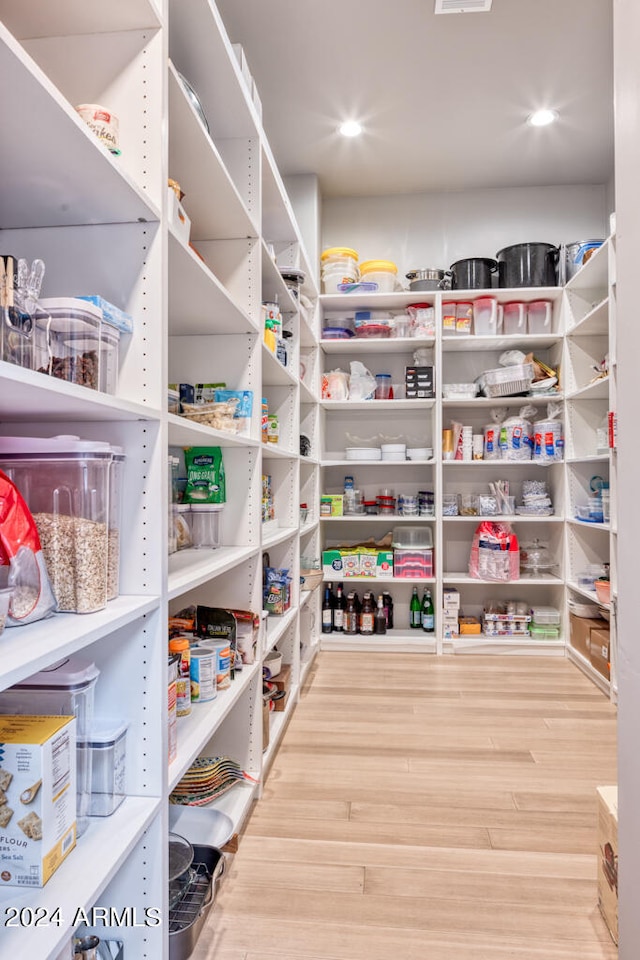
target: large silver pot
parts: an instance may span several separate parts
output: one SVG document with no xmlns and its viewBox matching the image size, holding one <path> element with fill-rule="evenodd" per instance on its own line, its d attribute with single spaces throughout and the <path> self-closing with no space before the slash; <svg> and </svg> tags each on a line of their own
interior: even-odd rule
<svg viewBox="0 0 640 960">
<path fill-rule="evenodd" d="M 409 288 L 412 291 L 433 291 L 446 288 L 447 282 L 447 274 L 445 270 L 437 268 L 423 268 L 410 270 L 405 276 L 410 281 Z"/>
</svg>

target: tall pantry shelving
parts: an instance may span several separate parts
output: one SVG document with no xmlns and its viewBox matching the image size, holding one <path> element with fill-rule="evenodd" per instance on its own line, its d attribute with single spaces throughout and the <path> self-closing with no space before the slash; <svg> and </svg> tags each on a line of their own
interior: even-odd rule
<svg viewBox="0 0 640 960">
<path fill-rule="evenodd" d="M 301 423 L 313 435 L 315 396 L 298 378 L 299 356 L 314 357 L 316 292 L 297 225 L 261 125 L 258 110 L 215 6 L 206 0 L 132 0 L 127 5 L 62 3 L 55 6 L 0 0 L 0 60 L 4 88 L 12 91 L 1 148 L 4 188 L 0 199 L 3 251 L 46 262 L 45 292 L 48 297 L 97 292 L 134 316 L 134 331 L 121 350 L 118 394 L 111 397 L 2 362 L 0 385 L 2 433 L 41 436 L 72 433 L 121 445 L 126 453 L 120 597 L 95 615 L 64 615 L 3 633 L 0 690 L 67 655 L 80 652 L 99 666 L 95 713 L 129 720 L 125 802 L 110 818 L 94 820 L 74 851 L 43 889 L 0 891 L 0 906 L 60 908 L 61 925 L 3 929 L 0 955 L 66 956 L 75 911 L 97 905 L 135 908 L 139 922 L 150 905 L 167 912 L 167 796 L 198 754 L 231 754 L 257 781 L 267 767 L 297 700 L 299 686 L 317 648 L 309 639 L 309 615 L 317 599 L 298 591 L 299 547 L 317 548 L 317 457 L 301 462 L 298 435 Z M 228 690 L 178 721 L 178 755 L 167 769 L 166 657 L 167 615 L 193 602 L 262 609 L 262 563 L 265 550 L 276 565 L 289 567 L 294 580 L 291 611 L 263 622 L 255 664 L 247 665 Z M 228 485 L 221 549 L 211 552 L 184 550 L 167 558 L 168 454 L 190 445 L 222 446 Z M 165 412 L 167 382 L 219 380 L 254 393 L 254 411 L 247 436 L 232 436 Z M 292 687 L 285 712 L 271 715 L 269 748 L 263 751 L 261 658 L 276 644 L 292 667 Z M 262 345 L 261 300 L 277 295 L 294 345 L 286 370 Z M 106 103 L 120 119 L 121 157 L 105 150 L 73 109 L 80 102 Z M 168 956 L 168 927 L 139 924 L 118 929 L 127 953 L 140 958 Z M 167 176 L 182 183 L 195 253 L 168 221 Z M 239 830 L 260 790 L 259 783 L 238 785 L 217 802 Z M 260 439 L 259 402 L 262 395 L 281 413 L 282 431 L 278 446 L 266 450 Z M 267 244 L 273 244 L 279 265 L 298 265 L 306 272 L 304 315 L 284 284 Z M 273 474 L 279 526 L 266 532 L 261 525 L 261 474 Z M 210 134 L 186 94 L 179 73 L 196 88 L 209 122 Z M 300 490 L 313 506 L 305 527 L 299 528 Z"/>
<path fill-rule="evenodd" d="M 346 637 L 336 634 L 322 636 L 322 649 L 376 650 L 393 648 L 431 653 L 517 653 L 569 656 L 605 691 L 615 696 L 615 523 L 594 524 L 574 519 L 577 505 L 586 502 L 594 470 L 611 486 L 611 517 L 615 517 L 615 451 L 597 450 L 597 438 L 609 411 L 615 411 L 615 240 L 611 237 L 565 287 L 491 290 L 500 303 L 546 299 L 552 303 L 552 322 L 545 334 L 472 336 L 443 335 L 442 318 L 446 302 L 472 301 L 481 294 L 477 291 L 451 291 L 429 294 L 402 293 L 358 295 L 323 294 L 320 299 L 323 318 L 360 309 L 400 311 L 418 300 L 435 306 L 436 336 L 430 340 L 320 340 L 322 370 L 349 369 L 349 361 L 361 360 L 372 373 L 390 372 L 392 382 L 403 383 L 405 367 L 417 347 L 431 347 L 434 365 L 435 400 L 341 402 L 322 400 L 322 493 L 341 493 L 345 474 L 355 476 L 355 486 L 373 497 L 387 486 L 397 495 L 423 488 L 434 490 L 434 517 L 364 516 L 323 517 L 323 546 L 377 539 L 404 521 L 432 527 L 435 554 L 434 577 L 424 585 L 439 584 L 434 596 L 437 628 L 433 639 L 408 628 L 408 603 L 414 580 L 360 580 L 355 589 L 390 590 L 394 600 L 396 629 L 381 637 Z M 562 392 L 550 399 L 560 407 L 565 429 L 566 456 L 564 462 L 543 465 L 528 461 L 448 461 L 442 457 L 441 430 L 456 421 L 473 426 L 473 433 L 480 433 L 496 408 L 506 418 L 526 404 L 535 406 L 543 418 L 550 397 L 442 399 L 442 384 L 473 381 L 482 371 L 497 367 L 501 352 L 512 349 L 535 353 L 536 358 L 560 369 Z M 488 481 L 508 478 L 512 493 L 519 494 L 523 479 L 545 479 L 555 507 L 552 517 L 509 517 L 521 543 L 537 538 L 548 544 L 556 565 L 552 570 L 505 584 L 473 580 L 467 572 L 472 536 L 479 521 L 477 516 L 445 516 L 442 507 L 443 494 L 485 492 Z M 523 599 L 532 605 L 551 605 L 561 609 L 563 626 L 560 640 L 442 635 L 442 595 L 440 587 L 455 587 L 460 593 L 464 614 L 479 616 L 487 600 Z M 611 683 L 569 644 L 568 601 L 573 596 L 595 602 L 595 592 L 578 586 L 577 579 L 586 564 L 611 562 L 612 592 L 611 640 Z M 344 448 L 371 436 L 373 447 L 383 438 L 407 440 L 407 446 L 432 446 L 435 457 L 426 463 L 345 460 Z M 594 369 L 609 352 L 610 377 L 593 382 Z"/>
</svg>

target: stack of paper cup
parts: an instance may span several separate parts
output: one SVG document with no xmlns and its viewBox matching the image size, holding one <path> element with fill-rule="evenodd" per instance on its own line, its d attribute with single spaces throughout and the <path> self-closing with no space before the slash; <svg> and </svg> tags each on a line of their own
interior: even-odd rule
<svg viewBox="0 0 640 960">
<path fill-rule="evenodd" d="M 472 440 L 473 427 L 465 425 L 462 429 L 462 459 L 466 461 L 471 461 L 473 458 L 473 438 Z"/>
</svg>

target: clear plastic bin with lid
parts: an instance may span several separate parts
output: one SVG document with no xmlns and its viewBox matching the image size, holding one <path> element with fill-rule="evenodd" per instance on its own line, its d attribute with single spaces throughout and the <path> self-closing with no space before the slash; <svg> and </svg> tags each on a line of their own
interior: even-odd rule
<svg viewBox="0 0 640 960">
<path fill-rule="evenodd" d="M 114 536 L 119 517 L 116 501 L 120 484 L 115 474 L 112 489 L 115 510 L 110 511 L 109 489 L 113 450 L 107 442 L 84 441 L 74 436 L 59 436 L 50 438 L 0 437 L 0 467 L 16 485 L 24 498 L 37 526 L 47 570 L 56 598 L 58 612 L 92 613 L 105 607 L 109 594 L 109 530 L 112 534 L 112 559 L 111 593 L 115 590 L 116 570 L 119 555 Z"/>
</svg>

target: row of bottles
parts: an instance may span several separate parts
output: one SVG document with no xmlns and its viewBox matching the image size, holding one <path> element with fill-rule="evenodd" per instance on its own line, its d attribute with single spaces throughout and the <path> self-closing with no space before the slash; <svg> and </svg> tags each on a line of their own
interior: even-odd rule
<svg viewBox="0 0 640 960">
<path fill-rule="evenodd" d="M 345 598 L 342 584 L 338 584 L 334 595 L 332 583 L 326 584 L 322 607 L 322 633 L 327 634 L 336 632 L 348 635 L 383 635 L 394 627 L 393 612 L 393 601 L 389 592 L 385 591 L 377 597 L 377 603 L 372 592 L 365 592 L 361 603 L 356 591 L 349 592 Z M 431 634 L 435 632 L 435 612 L 430 590 L 425 588 L 421 602 L 418 593 L 418 587 L 414 586 L 409 609 L 409 627 Z"/>
</svg>

